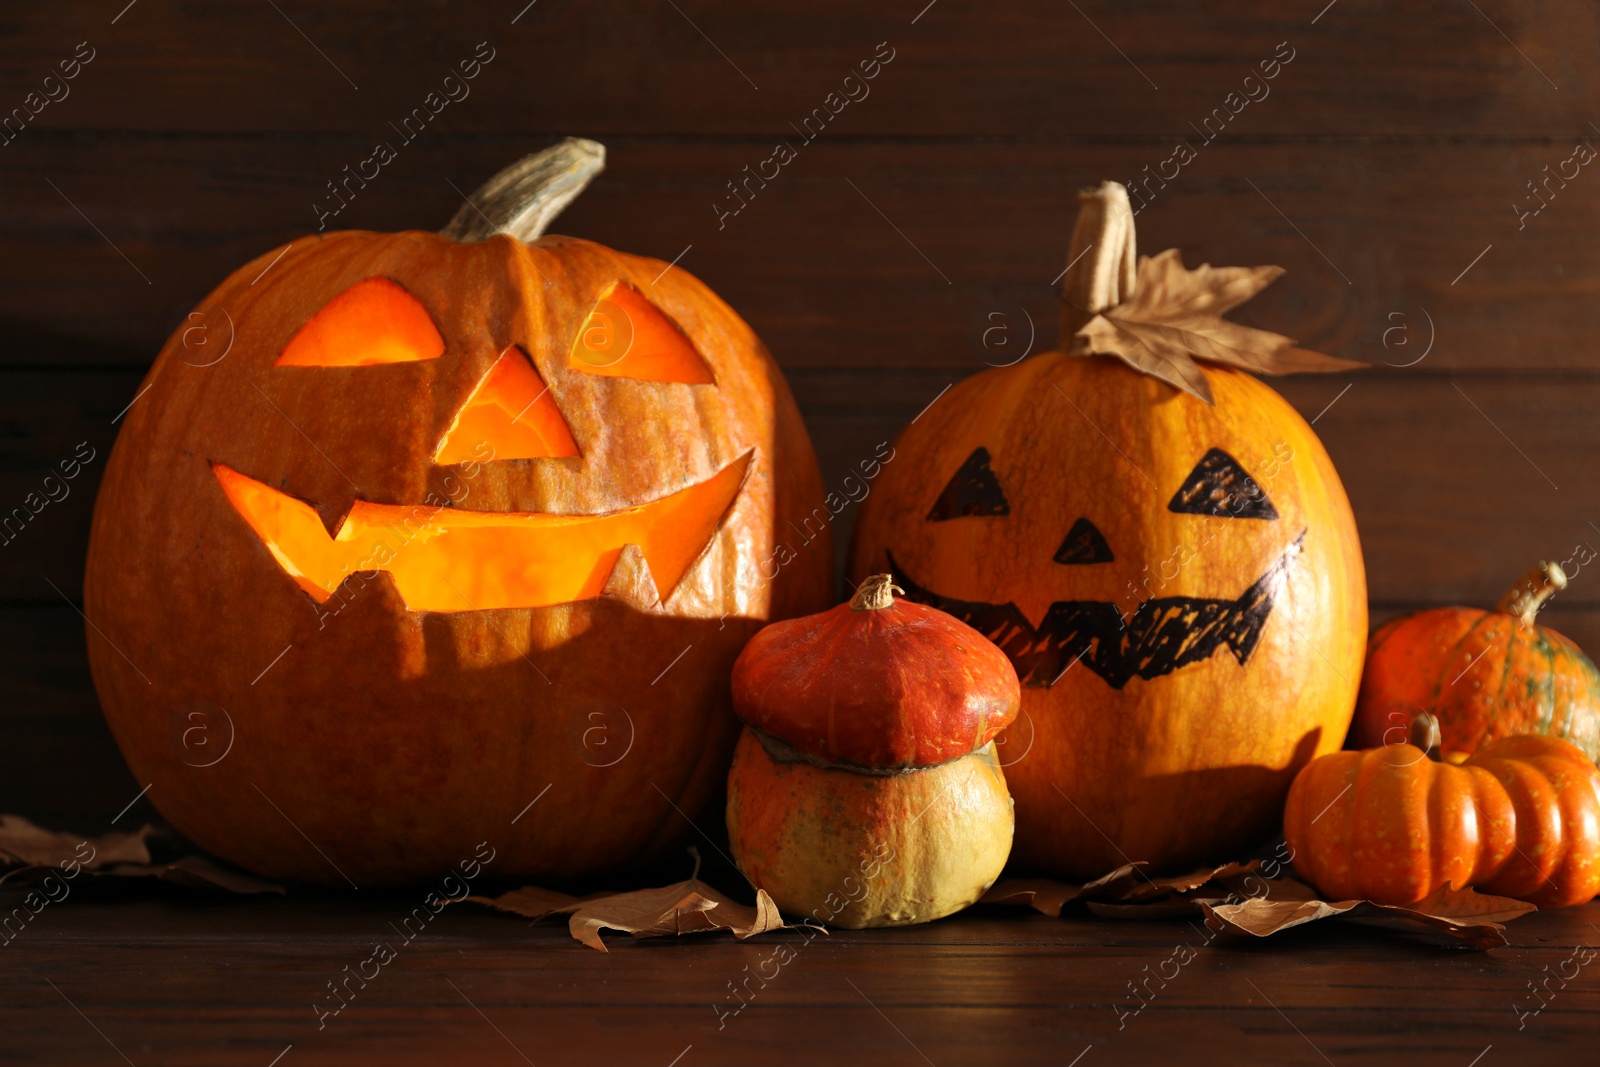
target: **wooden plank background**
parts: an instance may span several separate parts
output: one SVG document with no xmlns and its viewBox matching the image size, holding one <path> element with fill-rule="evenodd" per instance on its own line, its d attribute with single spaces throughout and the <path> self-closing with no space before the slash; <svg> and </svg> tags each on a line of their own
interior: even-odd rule
<svg viewBox="0 0 1600 1067">
<path fill-rule="evenodd" d="M 0 109 L 21 107 L 63 60 L 93 54 L 56 99 L 0 145 L 0 510 L 10 509 L 82 441 L 97 451 L 84 475 L 0 551 L 0 654 L 10 697 L 0 707 L 0 809 L 97 826 L 136 790 L 101 725 L 87 677 L 76 605 L 94 487 L 123 409 L 163 340 L 228 270 L 314 227 L 323 186 L 366 155 L 464 59 L 493 52 L 461 101 L 451 103 L 338 217 L 338 226 L 435 229 L 497 167 L 566 133 L 598 137 L 610 147 L 610 168 L 555 228 L 681 264 L 714 286 L 763 336 L 792 381 L 831 484 L 954 380 L 1056 342 L 1056 293 L 1078 187 L 1109 177 L 1133 181 L 1185 139 L 1199 152 L 1138 216 L 1142 248 L 1182 247 L 1188 263 L 1282 263 L 1290 274 L 1236 317 L 1294 334 L 1306 345 L 1375 364 L 1367 373 L 1282 381 L 1281 391 L 1316 424 L 1343 475 L 1361 526 L 1376 619 L 1426 604 L 1489 601 L 1530 562 L 1600 543 L 1597 328 L 1600 324 L 1600 175 L 1583 168 L 1531 218 L 1529 187 L 1600 131 L 1600 14 L 1580 0 L 1409 4 L 1357 0 L 1191 4 L 926 3 L 510 2 L 464 11 L 448 3 L 252 3 L 76 0 L 0 10 Z M 799 155 L 736 216 L 717 222 L 726 184 L 786 139 Z M 1600 588 L 1584 572 L 1547 618 L 1588 647 L 1600 646 Z M 868 88 L 807 145 L 793 131 L 864 60 L 892 53 Z M 1267 60 L 1293 55 L 1211 142 L 1194 131 Z"/>
</svg>

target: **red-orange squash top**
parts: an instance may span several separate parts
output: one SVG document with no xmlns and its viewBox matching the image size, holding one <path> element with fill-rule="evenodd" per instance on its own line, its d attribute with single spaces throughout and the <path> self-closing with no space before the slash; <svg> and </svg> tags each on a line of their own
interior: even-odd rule
<svg viewBox="0 0 1600 1067">
<path fill-rule="evenodd" d="M 735 663 L 731 682 L 735 709 L 746 723 L 811 757 L 832 763 L 880 769 L 927 767 L 958 758 L 987 743 L 1017 716 L 1021 697 L 1017 674 L 1004 653 L 974 629 L 938 609 L 893 597 L 889 575 L 875 575 L 862 582 L 852 601 L 818 614 L 768 625 L 751 639 Z"/>
</svg>

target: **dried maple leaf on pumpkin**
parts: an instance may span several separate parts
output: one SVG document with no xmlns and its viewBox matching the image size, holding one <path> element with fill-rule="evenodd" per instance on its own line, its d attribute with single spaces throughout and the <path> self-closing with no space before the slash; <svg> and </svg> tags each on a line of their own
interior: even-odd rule
<svg viewBox="0 0 1600 1067">
<path fill-rule="evenodd" d="M 1211 403 L 1212 391 L 1194 360 L 1201 359 L 1259 373 L 1275 375 L 1306 372 L 1334 372 L 1363 368 L 1365 364 L 1299 348 L 1290 337 L 1224 320 L 1221 315 L 1247 301 L 1284 273 L 1280 266 L 1214 268 L 1207 263 L 1192 271 L 1183 266 L 1178 249 L 1169 249 L 1151 257 L 1139 257 L 1133 294 L 1094 316 L 1073 335 L 1072 354 L 1116 356 L 1137 369 Z"/>
</svg>

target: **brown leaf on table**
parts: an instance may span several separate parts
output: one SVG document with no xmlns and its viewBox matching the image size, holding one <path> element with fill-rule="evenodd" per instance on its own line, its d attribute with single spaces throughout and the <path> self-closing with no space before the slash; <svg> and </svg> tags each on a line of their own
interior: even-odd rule
<svg viewBox="0 0 1600 1067">
<path fill-rule="evenodd" d="M 1194 361 L 1199 359 L 1271 375 L 1307 372 L 1336 372 L 1362 368 L 1365 364 L 1302 349 L 1286 336 L 1230 322 L 1220 316 L 1248 300 L 1285 272 L 1277 266 L 1215 268 L 1206 263 L 1193 270 L 1184 268 L 1178 249 L 1169 249 L 1155 256 L 1139 258 L 1133 295 L 1089 320 L 1073 337 L 1072 353 L 1116 356 L 1137 369 L 1211 403 L 1213 399 L 1207 381 Z"/>
<path fill-rule="evenodd" d="M 1198 911 L 1195 903 L 1177 900 L 1179 895 L 1223 879 L 1246 875 L 1258 869 L 1259 861 L 1243 862 L 1203 868 L 1181 875 L 1146 875 L 1143 870 L 1149 865 L 1143 861 L 1128 863 L 1090 882 L 1079 885 L 1042 878 L 1018 878 L 1000 880 L 979 899 L 981 903 L 1028 906 L 1048 916 L 1059 917 L 1068 902 L 1084 900 L 1096 914 L 1118 917 L 1132 917 L 1141 909 L 1162 905 L 1161 914 L 1184 914 Z M 1159 917 L 1156 911 L 1142 911 L 1143 917 Z M 1219 898 L 1227 895 L 1219 890 L 1213 895 Z"/>
<path fill-rule="evenodd" d="M 84 835 L 46 830 L 21 816 L 0 814 L 0 867 L 17 865 L 59 867 L 72 863 L 89 870 L 115 863 L 149 863 L 151 859 L 147 842 L 154 829 L 148 824 L 133 832 L 112 832 L 101 835 Z"/>
<path fill-rule="evenodd" d="M 729 930 L 740 940 L 785 926 L 772 897 L 758 888 L 755 906 L 740 905 L 720 892 L 693 879 L 665 887 L 640 890 L 584 901 L 573 913 L 568 925 L 572 935 L 584 944 L 603 952 L 607 950 L 599 934 L 602 929 L 618 930 L 640 938 Z"/>
<path fill-rule="evenodd" d="M 1139 921 L 1156 919 L 1175 918 L 1202 914 L 1200 904 L 1204 901 L 1219 903 L 1226 898 L 1215 896 L 1202 897 L 1178 895 L 1140 903 L 1128 903 L 1096 901 L 1086 901 L 1085 905 L 1092 914 L 1104 918 Z"/>
<path fill-rule="evenodd" d="M 468 901 L 535 920 L 558 914 L 569 913 L 576 910 L 589 900 L 601 899 L 612 895 L 607 893 L 577 897 L 536 886 L 526 886 L 492 898 L 474 895 L 463 898 Z"/>
<path fill-rule="evenodd" d="M 689 849 L 696 863 L 689 879 L 669 886 L 618 893 L 601 892 L 579 897 L 531 885 L 491 898 L 472 895 L 465 900 L 536 920 L 555 914 L 570 914 L 569 931 L 579 942 L 603 952 L 608 951 L 599 933 L 605 929 L 617 930 L 641 938 L 728 930 L 741 940 L 785 926 L 774 900 L 763 890 L 758 889 L 754 906 L 741 905 L 698 879 L 700 856 L 694 848 Z"/>
<path fill-rule="evenodd" d="M 1321 919 L 1342 916 L 1421 925 L 1438 930 L 1481 950 L 1507 944 L 1502 923 L 1536 910 L 1534 905 L 1507 898 L 1496 897 L 1447 886 L 1422 901 L 1406 906 L 1382 905 L 1363 900 L 1328 902 L 1316 899 L 1293 899 L 1251 898 L 1236 904 L 1201 904 L 1209 927 L 1224 932 L 1261 937 Z"/>
<path fill-rule="evenodd" d="M 1131 883 L 1141 878 L 1145 861 L 1135 861 L 1124 865 L 1088 883 L 1072 884 L 1045 878 L 1017 878 L 998 881 L 980 898 L 979 903 L 1027 906 L 1048 916 L 1059 917 L 1065 905 L 1074 900 L 1092 898 L 1120 898 Z"/>
<path fill-rule="evenodd" d="M 117 864 L 89 872 L 96 877 L 153 878 L 163 882 L 199 889 L 219 890 L 240 895 L 273 894 L 283 895 L 287 892 L 284 886 L 243 871 L 229 870 L 200 855 L 187 855 L 165 863 L 145 864 Z"/>
<path fill-rule="evenodd" d="M 96 878 L 148 878 L 193 888 L 220 890 L 243 895 L 286 892 L 282 886 L 242 871 L 229 870 L 201 855 L 193 854 L 153 861 L 149 844 L 159 831 L 148 823 L 137 831 L 87 835 L 46 830 L 22 817 L 0 814 L 0 867 L 14 866 L 0 878 L 0 884 L 35 884 L 57 873 L 69 880 L 83 874 Z"/>
<path fill-rule="evenodd" d="M 1134 903 L 1192 891 L 1214 882 L 1220 884 L 1252 874 L 1262 866 L 1260 860 L 1251 860 L 1240 863 L 1230 863 L 1200 868 L 1182 875 L 1152 876 L 1131 886 L 1128 892 L 1119 902 Z"/>
</svg>

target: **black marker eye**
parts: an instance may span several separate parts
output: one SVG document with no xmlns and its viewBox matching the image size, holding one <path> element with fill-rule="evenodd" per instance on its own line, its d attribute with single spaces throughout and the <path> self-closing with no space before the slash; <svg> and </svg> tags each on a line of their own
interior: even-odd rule
<svg viewBox="0 0 1600 1067">
<path fill-rule="evenodd" d="M 1167 507 L 1171 512 L 1222 517 L 1276 520 L 1279 516 L 1273 504 L 1259 485 L 1232 456 L 1218 448 L 1211 448 L 1190 473 Z"/>
<path fill-rule="evenodd" d="M 949 481 L 936 500 L 927 517 L 929 521 L 943 521 L 963 517 L 1008 515 L 1010 511 L 1008 502 L 990 465 L 990 455 L 985 447 L 976 448 Z"/>
<path fill-rule="evenodd" d="M 1052 558 L 1055 562 L 1068 565 L 1110 562 L 1114 560 L 1114 554 L 1101 533 L 1086 517 L 1079 517 Z"/>
</svg>

